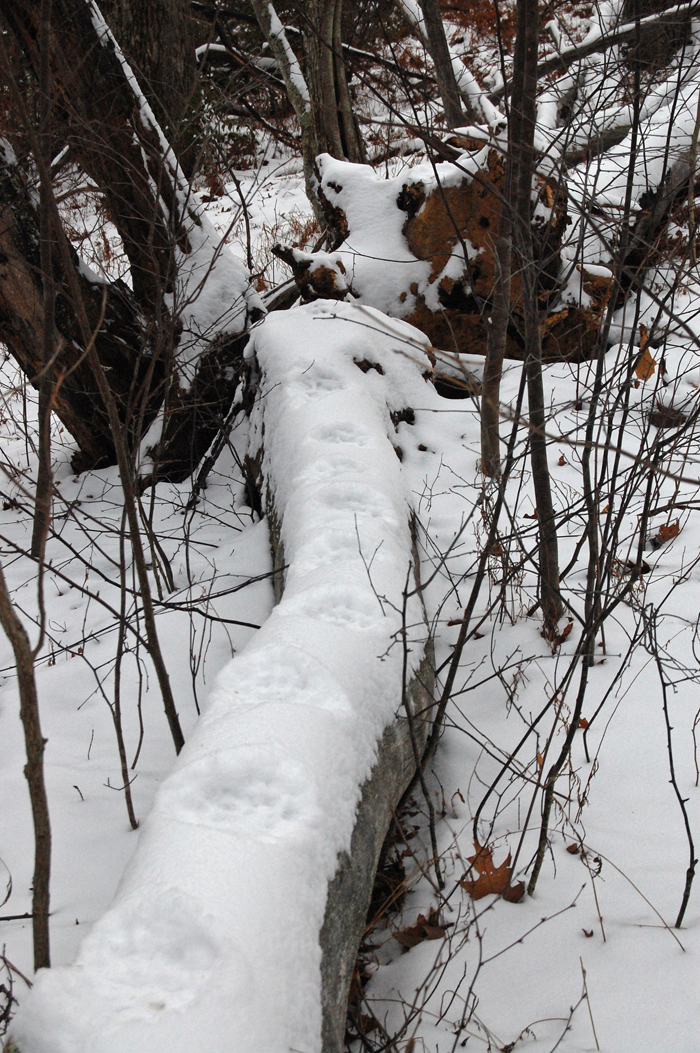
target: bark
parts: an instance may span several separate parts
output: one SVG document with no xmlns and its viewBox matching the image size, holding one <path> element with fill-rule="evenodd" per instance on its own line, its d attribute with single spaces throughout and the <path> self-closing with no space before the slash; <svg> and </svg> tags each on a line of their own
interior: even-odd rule
<svg viewBox="0 0 700 1053">
<path fill-rule="evenodd" d="M 403 688 L 403 706 L 391 725 L 387 727 L 378 746 L 377 760 L 368 779 L 363 786 L 349 852 L 339 855 L 336 873 L 328 888 L 328 897 L 320 937 L 321 951 L 322 1053 L 343 1053 L 349 991 L 359 947 L 366 927 L 374 880 L 382 849 L 392 821 L 404 795 L 416 776 L 416 755 L 423 757 L 433 720 L 434 656 L 432 642 L 429 638 L 418 673 Z M 282 525 L 272 502 L 268 501 L 267 514 L 273 559 L 275 600 L 279 602 L 283 596 L 285 559 L 281 537 Z M 260 463 L 249 464 L 252 486 L 259 485 Z"/>
<path fill-rule="evenodd" d="M 302 144 L 302 159 L 307 193 L 317 219 L 324 222 L 324 210 L 318 194 L 319 179 L 316 167 L 316 157 L 323 150 L 318 135 L 317 121 L 312 110 L 310 91 L 300 66 L 272 4 L 261 0 L 250 0 L 261 30 L 278 65 L 284 81 L 287 93 L 300 125 Z"/>
<path fill-rule="evenodd" d="M 327 152 L 335 157 L 357 163 L 363 161 L 363 151 L 357 125 L 353 114 L 344 61 L 342 43 L 342 0 L 307 0 L 304 9 L 305 19 L 303 33 L 306 70 L 309 87 L 311 113 L 319 152 Z"/>
<path fill-rule="evenodd" d="M 494 288 L 491 315 L 488 321 L 487 344 L 482 385 L 481 414 L 481 462 L 483 474 L 496 479 L 500 474 L 500 385 L 505 354 L 510 313 L 512 230 L 508 209 L 504 207 L 499 218 L 499 228 L 494 245 L 494 258 L 496 269 L 496 284 Z"/>
<path fill-rule="evenodd" d="M 157 120 L 165 132 L 187 175 L 191 178 L 196 162 L 196 120 L 195 113 L 198 90 L 198 78 L 193 21 L 190 0 L 100 0 L 100 8 L 153 108 Z"/>
<path fill-rule="evenodd" d="M 157 479 L 178 482 L 188 477 L 202 459 L 225 425 L 228 410 L 234 399 L 245 386 L 246 367 L 243 354 L 250 335 L 246 333 L 221 336 L 213 341 L 207 353 L 201 360 L 191 387 L 185 390 L 178 384 L 172 387 L 166 411 L 162 438 L 153 451 L 154 473 Z"/>
<path fill-rule="evenodd" d="M 688 8 L 676 12 L 675 17 L 668 17 L 668 10 L 677 6 L 665 0 L 625 0 L 621 15 L 623 19 L 632 21 L 657 14 L 664 16 L 656 26 L 647 27 L 647 31 L 636 44 L 632 58 L 633 63 L 641 63 L 642 68 L 647 70 L 662 69 L 670 63 L 677 51 L 688 44 L 691 38 L 692 19 Z"/>
<path fill-rule="evenodd" d="M 351 163 L 366 163 L 366 155 L 357 120 L 353 111 L 344 57 L 342 37 L 342 24 L 343 0 L 335 0 L 335 6 L 333 30 L 333 55 L 337 106 L 341 140 L 345 156 Z"/>
<path fill-rule="evenodd" d="M 73 252 L 69 274 L 62 254 L 56 271 L 57 299 L 53 407 L 82 448 L 76 469 L 118 461 L 111 411 L 100 393 L 101 377 L 108 377 L 107 391 L 115 403 L 127 453 L 135 447 L 167 395 L 163 436 L 158 453 L 172 480 L 184 479 L 197 464 L 191 460 L 205 450 L 230 405 L 231 383 L 224 382 L 239 362 L 238 349 L 218 340 L 200 353 L 193 383 L 181 383 L 178 370 L 179 323 L 166 298 L 174 292 L 178 258 L 192 251 L 189 235 L 203 224 L 192 204 L 189 188 L 138 86 L 96 10 L 82 0 L 53 0 L 50 45 L 50 74 L 58 126 L 75 160 L 98 186 L 105 208 L 120 234 L 131 269 L 133 293 L 122 283 L 91 282 L 83 273 Z M 0 293 L 0 332 L 28 377 L 35 381 L 42 367 L 36 352 L 43 314 L 37 291 L 37 275 L 41 274 L 36 225 L 28 192 L 5 165 L 3 188 L 2 256 L 0 262 L 9 276 Z M 1 14 L 36 77 L 39 73 L 38 14 L 32 0 L 6 0 Z M 19 110 L 25 107 L 3 46 L 4 65 Z M 39 148 L 28 116 L 22 119 L 35 156 Z M 92 344 L 103 371 L 99 380 L 90 362 Z M 196 441 L 192 440 L 195 419 L 206 423 Z M 215 260 L 216 244 L 206 248 Z M 230 361 L 224 362 L 226 347 L 231 349 Z M 197 404 L 203 390 L 208 402 Z"/>
<path fill-rule="evenodd" d="M 416 772 L 410 722 L 406 715 L 400 714 L 384 734 L 379 746 L 377 762 L 363 788 L 349 853 L 343 853 L 338 860 L 338 868 L 329 888 L 325 915 L 320 937 L 322 956 L 321 966 L 323 1023 L 322 1040 L 323 1053 L 341 1053 L 346 1048 L 344 1041 L 349 990 L 359 947 L 365 931 L 374 880 L 382 849 L 396 811 Z M 430 644 L 419 670 L 408 686 L 407 695 L 412 715 L 415 742 L 422 754 L 427 742 L 432 714 L 434 661 Z"/>
<path fill-rule="evenodd" d="M 304 50 L 312 113 L 317 139 L 321 152 L 327 152 L 338 159 L 343 157 L 335 86 L 333 44 L 333 32 L 335 12 L 335 0 L 307 0 L 305 7 Z"/>
<path fill-rule="evenodd" d="M 547 458 L 545 427 L 546 423 L 542 370 L 541 335 L 537 291 L 537 271 L 534 256 L 531 222 L 533 176 L 535 171 L 534 136 L 536 119 L 538 0 L 518 0 L 516 12 L 516 40 L 514 54 L 513 92 L 511 96 L 509 145 L 512 162 L 512 186 L 514 241 L 522 291 L 522 330 L 525 347 L 525 369 L 527 378 L 530 432 L 530 453 L 539 529 L 540 597 L 546 631 L 552 634 L 563 611 L 559 587 L 558 545 Z"/>
<path fill-rule="evenodd" d="M 700 0 L 691 0 L 690 3 L 677 5 L 659 13 L 647 15 L 636 22 L 626 23 L 582 45 L 573 45 L 540 61 L 537 66 L 537 74 L 538 78 L 557 71 L 568 69 L 571 65 L 595 54 L 600 54 L 619 44 L 626 44 L 635 42 L 638 27 L 643 37 L 651 36 L 661 28 L 668 26 L 684 26 L 690 16 L 700 10 Z M 493 92 L 493 97 L 499 99 L 513 91 L 514 84 L 512 79 L 506 81 L 502 87 Z"/>
<path fill-rule="evenodd" d="M 163 659 L 156 628 L 153 606 L 136 505 L 134 481 L 134 463 L 128 452 L 124 428 L 119 418 L 117 404 L 96 351 L 88 317 L 84 307 L 67 237 L 60 229 L 60 217 L 55 199 L 51 194 L 49 200 L 51 217 L 61 259 L 70 290 L 72 305 L 80 331 L 82 345 L 108 416 L 111 435 L 113 440 L 123 494 L 125 512 L 128 523 L 133 556 L 141 596 L 148 651 L 155 668 L 167 717 L 176 751 L 180 752 L 184 742 L 166 668 Z M 50 174 L 41 154 L 34 143 L 36 160 L 42 184 L 50 185 Z M 22 107 L 22 101 L 19 96 L 16 101 Z"/>
<path fill-rule="evenodd" d="M 42 183 L 40 190 L 40 251 L 43 323 L 42 330 L 42 367 L 39 384 L 38 415 L 38 461 L 32 536 L 30 554 L 42 564 L 51 515 L 51 500 L 53 479 L 51 461 L 51 412 L 54 386 L 51 365 L 55 327 L 55 288 L 53 276 L 52 243 L 53 239 L 50 212 L 50 188 Z M 49 166 L 52 160 L 50 123 L 51 103 L 49 60 L 50 14 L 50 0 L 41 0 L 41 78 L 38 95 L 39 107 L 39 141 L 45 165 Z"/>
<path fill-rule="evenodd" d="M 29 380 L 38 387 L 43 365 L 42 348 L 46 332 L 40 219 L 24 175 L 15 161 L 8 143 L 0 154 L 0 336 Z M 80 268 L 77 253 L 70 251 L 71 265 L 100 361 L 107 371 L 122 421 L 133 442 L 135 419 L 130 407 L 142 405 L 146 427 L 155 415 L 163 367 L 154 361 L 153 337 L 130 289 L 121 281 L 105 284 L 91 281 Z M 80 445 L 80 454 L 73 459 L 76 471 L 114 463 L 114 445 L 105 408 L 85 354 L 63 263 L 54 242 L 51 260 L 56 296 L 50 374 L 52 382 L 51 408 Z M 152 364 L 151 394 L 145 390 L 145 377 Z"/>
<path fill-rule="evenodd" d="M 452 128 L 467 124 L 477 124 L 484 119 L 491 124 L 491 117 L 496 115 L 496 109 L 483 97 L 479 104 L 479 114 L 475 108 L 470 92 L 464 84 L 460 87 L 458 76 L 467 75 L 466 67 L 460 59 L 452 55 L 445 33 L 438 0 L 420 0 L 421 18 L 413 4 L 398 0 L 404 15 L 417 32 L 433 61 L 435 76 L 443 106 L 446 124 Z M 473 88 L 478 91 L 478 85 L 473 75 L 467 74 Z"/>
<path fill-rule="evenodd" d="M 35 837 L 35 860 L 32 890 L 32 918 L 35 969 L 50 967 L 50 947 L 49 924 L 51 853 L 51 828 L 44 777 L 43 759 L 46 741 L 42 734 L 34 671 L 34 658 L 27 634 L 11 603 L 3 572 L 0 566 L 0 622 L 13 648 L 17 670 L 20 699 L 20 715 L 24 732 L 27 761 L 24 771 L 28 784 Z"/>
<path fill-rule="evenodd" d="M 109 37 L 99 36 L 93 21 L 91 7 L 82 0 L 53 0 L 51 47 L 51 73 L 56 95 L 56 106 L 75 160 L 101 190 L 107 212 L 119 231 L 130 266 L 134 292 L 141 306 L 154 313 L 174 277 L 173 250 L 178 241 L 185 247 L 173 176 L 164 162 L 163 142 L 151 122 L 144 118 L 138 98 L 129 83 L 123 67 Z M 41 62 L 37 45 L 38 13 L 32 0 L 5 0 L 2 16 L 16 39 L 36 76 Z"/>
<path fill-rule="evenodd" d="M 428 45 L 435 69 L 435 74 L 443 105 L 446 123 L 452 128 L 461 126 L 465 121 L 461 106 L 460 97 L 440 11 L 438 0 L 419 0 L 423 15 Z"/>
</svg>

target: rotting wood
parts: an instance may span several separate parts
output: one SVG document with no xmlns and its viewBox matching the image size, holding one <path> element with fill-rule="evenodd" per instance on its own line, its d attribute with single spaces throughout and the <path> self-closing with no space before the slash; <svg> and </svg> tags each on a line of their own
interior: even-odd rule
<svg viewBox="0 0 700 1053">
<path fill-rule="evenodd" d="M 497 264 L 495 248 L 505 184 L 505 164 L 501 153 L 491 148 L 481 169 L 472 177 L 465 177 L 459 184 L 428 189 L 421 182 L 403 185 L 396 197 L 397 207 L 407 215 L 401 231 L 414 258 L 431 262 L 428 290 L 414 283 L 403 293 L 404 300 L 410 293 L 416 304 L 404 319 L 427 335 L 433 347 L 453 352 L 486 355 L 489 319 L 501 270 Z M 532 222 L 543 361 L 585 361 L 597 346 L 600 323 L 611 288 L 611 279 L 581 271 L 583 296 L 580 304 L 557 302 L 562 288 L 562 265 L 560 248 L 567 224 L 566 184 L 539 176 L 538 181 L 539 205 Z M 276 246 L 274 252 L 291 267 L 303 302 L 324 299 L 354 300 L 357 296 L 339 253 L 313 253 Z M 522 360 L 524 355 L 522 293 L 520 268 L 513 266 L 505 358 Z M 362 232 L 348 228 L 348 219 L 340 208 L 334 206 L 336 234 L 334 249 L 345 239 L 351 247 L 354 235 Z M 460 276 L 455 274 L 455 257 L 464 260 L 464 245 L 471 260 Z"/>
</svg>

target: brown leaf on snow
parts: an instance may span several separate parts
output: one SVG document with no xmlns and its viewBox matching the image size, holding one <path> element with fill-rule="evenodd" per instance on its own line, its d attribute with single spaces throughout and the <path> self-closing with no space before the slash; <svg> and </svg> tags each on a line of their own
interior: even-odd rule
<svg viewBox="0 0 700 1053">
<path fill-rule="evenodd" d="M 415 924 L 407 927 L 394 935 L 395 939 L 406 948 L 409 949 L 427 940 L 443 939 L 446 934 L 446 929 L 453 923 L 440 923 L 439 910 L 430 910 L 427 920 L 424 915 L 420 914 Z"/>
<path fill-rule="evenodd" d="M 587 938 L 591 938 L 593 935 L 593 930 L 586 930 L 585 927 L 582 931 Z"/>
<path fill-rule="evenodd" d="M 589 721 L 584 717 L 580 717 L 578 724 L 578 728 L 585 730 L 589 725 Z"/>
<path fill-rule="evenodd" d="M 658 547 L 678 536 L 680 529 L 680 522 L 677 520 L 669 524 L 661 526 L 655 536 L 651 539 L 654 547 Z"/>
<path fill-rule="evenodd" d="M 573 620 L 570 620 L 562 632 L 555 637 L 552 641 L 552 651 L 554 651 L 567 639 L 573 628 Z"/>
<path fill-rule="evenodd" d="M 489 846 L 480 846 L 476 839 L 474 843 L 476 851 L 474 855 L 468 858 L 472 865 L 471 869 L 477 872 L 478 877 L 473 880 L 466 878 L 461 879 L 458 884 L 468 892 L 475 901 L 487 895 L 493 894 L 501 896 L 509 902 L 520 902 L 526 889 L 523 881 L 511 886 L 512 868 L 510 864 L 511 857 L 510 852 L 501 866 L 495 867 Z"/>
<path fill-rule="evenodd" d="M 570 854 L 575 855 L 579 853 L 580 847 L 578 843 L 572 843 L 566 847 L 566 851 Z"/>
</svg>

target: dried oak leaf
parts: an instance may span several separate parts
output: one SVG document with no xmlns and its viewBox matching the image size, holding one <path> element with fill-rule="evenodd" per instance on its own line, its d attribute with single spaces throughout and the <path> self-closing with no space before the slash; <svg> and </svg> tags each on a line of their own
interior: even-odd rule
<svg viewBox="0 0 700 1053">
<path fill-rule="evenodd" d="M 439 910 L 430 910 L 427 920 L 424 915 L 420 914 L 415 924 L 407 927 L 399 932 L 394 934 L 394 938 L 405 948 L 409 949 L 427 940 L 443 939 L 446 934 L 446 930 L 452 923 L 440 923 Z"/>
<path fill-rule="evenodd" d="M 552 651 L 554 652 L 567 638 L 570 634 L 573 628 L 573 619 L 571 619 L 560 634 L 556 635 L 552 642 Z"/>
<path fill-rule="evenodd" d="M 457 883 L 471 895 L 472 899 L 477 900 L 487 895 L 493 894 L 501 896 L 509 902 L 518 902 L 522 899 L 525 892 L 525 884 L 521 881 L 511 887 L 512 868 L 510 864 L 511 857 L 510 852 L 501 866 L 495 867 L 489 846 L 481 846 L 475 839 L 474 844 L 476 851 L 474 855 L 468 858 L 478 875 L 475 880 L 464 878 Z"/>
<path fill-rule="evenodd" d="M 661 526 L 655 536 L 651 539 L 654 547 L 658 547 L 678 536 L 680 529 L 680 522 L 677 520 L 669 524 Z"/>
<path fill-rule="evenodd" d="M 648 344 L 648 333 L 644 325 L 640 325 L 640 346 L 642 353 L 635 369 L 636 376 L 643 381 L 650 379 L 654 373 L 657 362 L 651 355 Z"/>
<path fill-rule="evenodd" d="M 648 348 L 646 346 L 635 369 L 635 373 L 640 380 L 645 381 L 651 378 L 654 373 L 656 365 L 656 361 L 652 356 Z"/>
</svg>

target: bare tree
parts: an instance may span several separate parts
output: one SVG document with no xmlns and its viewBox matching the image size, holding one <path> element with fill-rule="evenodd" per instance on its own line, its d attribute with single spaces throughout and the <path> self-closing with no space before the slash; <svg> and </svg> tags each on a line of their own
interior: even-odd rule
<svg viewBox="0 0 700 1053">
<path fill-rule="evenodd" d="M 29 789 L 34 829 L 35 851 L 32 902 L 32 920 L 35 969 L 50 967 L 49 909 L 50 897 L 51 847 L 51 831 L 43 762 L 46 741 L 42 734 L 34 670 L 36 650 L 32 650 L 26 631 L 11 602 L 3 571 L 0 566 L 0 622 L 12 646 L 15 657 L 20 694 L 20 714 L 24 731 L 27 761 L 25 773 Z"/>
<path fill-rule="evenodd" d="M 76 319 L 84 313 L 91 334 L 90 341 L 102 363 L 128 441 L 134 449 L 160 410 L 164 420 L 155 460 L 160 477 L 185 478 L 209 446 L 226 415 L 239 380 L 242 345 L 237 333 L 262 311 L 242 272 L 226 260 L 220 240 L 201 216 L 177 162 L 111 33 L 84 0 L 56 0 L 52 6 L 50 61 L 55 110 L 60 116 L 54 143 L 65 142 L 76 162 L 99 189 L 104 208 L 119 232 L 129 262 L 133 292 L 122 283 L 91 279 L 67 247 L 55 267 L 58 294 L 56 348 L 52 369 L 56 391 L 53 407 L 80 444 L 82 457 L 77 467 L 115 462 L 114 437 L 108 409 L 97 389 Z M 0 333 L 26 374 L 33 380 L 40 372 L 34 349 L 43 324 L 38 298 L 39 221 L 31 205 L 28 178 L 12 151 L 7 151 L 2 204 L 4 220 L 0 234 L 6 241 L 7 277 L 0 306 Z M 193 363 L 191 350 L 184 355 L 191 376 L 181 376 L 183 270 L 207 275 L 219 263 L 228 265 L 239 296 L 223 306 L 219 326 L 202 337 Z M 32 4 L 14 0 L 3 8 L 3 17 L 32 74 L 39 78 L 38 11 Z M 0 55 L 21 112 L 21 97 L 7 46 Z M 201 295 L 201 280 L 184 291 L 185 299 Z"/>
</svg>

